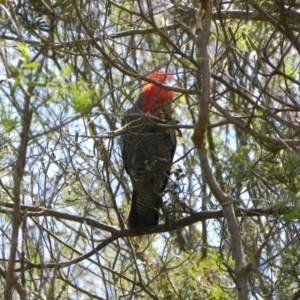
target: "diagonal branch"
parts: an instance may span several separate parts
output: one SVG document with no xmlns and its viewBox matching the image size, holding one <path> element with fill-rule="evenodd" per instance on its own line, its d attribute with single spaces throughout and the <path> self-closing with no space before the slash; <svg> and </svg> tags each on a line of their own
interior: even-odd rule
<svg viewBox="0 0 300 300">
<path fill-rule="evenodd" d="M 204 140 L 208 118 L 210 98 L 210 82 L 211 78 L 210 73 L 210 67 L 208 49 L 208 45 L 210 34 L 210 28 L 212 16 L 212 4 L 210 0 L 202 0 L 200 8 L 197 15 L 197 46 L 201 56 L 200 61 L 202 80 L 202 85 L 201 98 L 199 110 L 199 118 L 195 128 L 194 133 L 192 138 L 199 155 L 202 172 L 204 178 L 214 196 L 221 205 L 222 205 L 224 216 L 227 220 L 235 262 L 235 268 L 236 282 L 238 293 L 238 299 L 248 299 L 249 290 L 247 278 L 248 272 L 248 268 L 246 268 L 240 233 L 234 210 L 232 205 L 233 201 L 231 196 L 227 195 L 222 191 L 213 174 L 211 166 L 210 167 Z M 205 20 L 204 25 L 202 25 L 202 18 L 203 12 Z"/>
</svg>

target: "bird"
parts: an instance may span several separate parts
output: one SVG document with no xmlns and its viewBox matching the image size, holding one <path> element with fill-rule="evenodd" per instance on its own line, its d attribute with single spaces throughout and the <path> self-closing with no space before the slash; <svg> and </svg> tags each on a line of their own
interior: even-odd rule
<svg viewBox="0 0 300 300">
<path fill-rule="evenodd" d="M 168 183 L 172 163 L 176 147 L 176 135 L 174 129 L 157 126 L 160 124 L 165 124 L 169 122 L 173 113 L 172 104 L 174 97 L 174 92 L 160 87 L 154 83 L 147 82 L 142 86 L 142 90 L 138 98 L 131 108 L 127 110 L 123 119 L 122 124 L 126 130 L 121 139 L 122 157 L 125 170 L 131 180 L 133 189 L 132 194 L 130 211 L 128 221 L 128 228 L 131 229 L 158 225 L 159 219 L 159 209 L 163 206 L 162 195 Z M 147 77 L 159 83 L 164 84 L 172 80 L 172 75 L 162 71 L 157 71 L 149 74 Z M 151 120 L 143 117 L 146 115 L 153 117 Z"/>
</svg>

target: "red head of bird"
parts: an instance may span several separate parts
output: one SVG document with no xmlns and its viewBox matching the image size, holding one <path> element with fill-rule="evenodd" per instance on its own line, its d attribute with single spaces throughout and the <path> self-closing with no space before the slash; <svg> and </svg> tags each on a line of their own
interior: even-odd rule
<svg viewBox="0 0 300 300">
<path fill-rule="evenodd" d="M 173 91 L 167 90 L 156 85 L 152 83 L 145 83 L 142 89 L 141 102 L 142 108 L 144 112 L 148 112 L 155 116 L 162 118 L 166 118 L 168 116 L 173 113 L 172 106 L 172 102 L 174 95 Z M 164 73 L 162 71 L 158 71 L 150 74 L 148 77 L 160 83 L 165 84 L 173 79 L 173 75 Z"/>
</svg>

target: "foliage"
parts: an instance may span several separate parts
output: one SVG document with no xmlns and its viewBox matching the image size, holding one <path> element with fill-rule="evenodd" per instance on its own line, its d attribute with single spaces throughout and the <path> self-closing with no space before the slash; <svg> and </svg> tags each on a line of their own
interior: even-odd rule
<svg viewBox="0 0 300 300">
<path fill-rule="evenodd" d="M 0 238 L 0 298 L 10 299 L 9 289 L 12 289 L 12 299 L 31 299 L 238 299 L 236 261 L 233 256 L 235 248 L 227 221 L 222 214 L 212 218 L 212 214 L 222 209 L 203 177 L 200 161 L 191 139 L 198 118 L 204 74 L 201 69 L 201 56 L 197 47 L 196 16 L 199 1 L 115 1 L 75 0 L 19 1 L 0 1 L 1 66 L 0 71 Z M 238 219 L 238 234 L 245 256 L 249 294 L 255 299 L 299 299 L 299 198 L 300 178 L 299 155 L 299 87 L 299 8 L 295 1 L 252 1 L 217 1 L 213 3 L 213 20 L 209 45 L 211 76 L 211 95 L 206 136 L 206 146 L 214 176 L 224 193 L 232 196 Z M 133 232 L 126 230 L 131 184 L 124 171 L 120 153 L 119 140 L 122 133 L 121 118 L 138 96 L 142 83 L 150 72 L 162 68 L 173 74 L 172 86 L 175 92 L 175 119 L 180 121 L 178 128 L 178 144 L 169 185 L 164 195 L 165 204 L 160 223 L 167 225 Z"/>
</svg>

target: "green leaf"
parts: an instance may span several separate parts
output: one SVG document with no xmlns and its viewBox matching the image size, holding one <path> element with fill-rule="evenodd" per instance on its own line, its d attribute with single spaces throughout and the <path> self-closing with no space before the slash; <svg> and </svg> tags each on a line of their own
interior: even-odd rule
<svg viewBox="0 0 300 300">
<path fill-rule="evenodd" d="M 26 83 L 28 86 L 35 87 L 46 87 L 47 83 L 45 82 L 43 83 L 41 82 L 30 81 Z"/>
<path fill-rule="evenodd" d="M 17 126 L 20 123 L 14 119 L 12 119 L 9 113 L 2 108 L 1 113 L 1 125 L 2 125 L 5 132 L 8 133 L 12 132 Z"/>
<path fill-rule="evenodd" d="M 84 85 L 76 84 L 71 87 L 71 92 L 70 90 L 72 105 L 77 113 L 81 113 L 89 111 L 92 107 L 93 106 L 92 97 L 94 94 L 94 90 L 90 91 L 84 90 L 85 89 Z"/>
<path fill-rule="evenodd" d="M 283 220 L 288 221 L 292 221 L 298 219 L 300 219 L 300 208 L 294 208 L 296 209 L 291 209 L 285 212 L 283 216 Z"/>
<path fill-rule="evenodd" d="M 40 65 L 40 63 L 33 62 L 33 63 L 24 64 L 23 67 L 25 69 L 34 69 L 39 67 Z"/>
<path fill-rule="evenodd" d="M 27 45 L 20 43 L 18 43 L 17 45 L 18 49 L 17 47 L 21 60 L 22 59 L 25 61 L 29 61 L 30 56 L 29 55 L 29 50 L 27 46 Z"/>
</svg>

